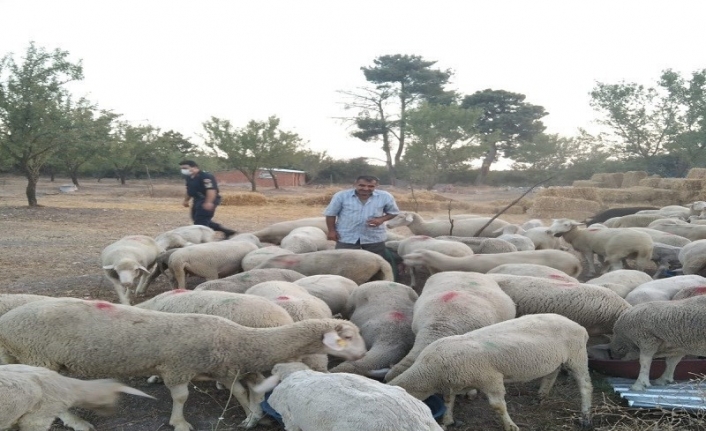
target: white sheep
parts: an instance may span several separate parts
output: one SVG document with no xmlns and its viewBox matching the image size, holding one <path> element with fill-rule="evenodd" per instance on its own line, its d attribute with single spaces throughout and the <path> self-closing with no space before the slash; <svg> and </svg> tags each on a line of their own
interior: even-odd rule
<svg viewBox="0 0 706 431">
<path fill-rule="evenodd" d="M 227 241 L 242 241 L 249 242 L 256 245 L 259 248 L 263 247 L 263 245 L 257 236 L 252 233 L 240 233 L 235 235 L 228 238 Z"/>
<path fill-rule="evenodd" d="M 29 294 L 0 294 L 0 316 L 1 316 L 12 309 L 30 302 L 47 299 L 54 298 L 49 296 Z"/>
<path fill-rule="evenodd" d="M 654 229 L 670 233 L 684 237 L 691 241 L 695 241 L 703 239 L 706 239 L 706 226 L 702 225 L 695 225 L 684 222 L 682 223 L 678 223 L 673 219 L 662 219 L 652 223 L 647 227 Z"/>
<path fill-rule="evenodd" d="M 624 298 L 633 290 L 640 285 L 652 281 L 652 277 L 642 271 L 621 269 L 621 270 L 612 271 L 604 274 L 599 277 L 588 280 L 586 284 L 598 285 L 611 289 L 621 297 Z"/>
<path fill-rule="evenodd" d="M 706 355 L 706 317 L 703 312 L 706 307 L 706 296 L 696 296 L 691 298 L 674 301 L 659 301 L 639 304 L 627 311 L 616 321 L 610 347 L 611 354 L 617 358 L 626 360 L 640 358 L 640 373 L 635 383 L 631 386 L 631 390 L 641 390 L 651 385 L 649 381 L 649 372 L 653 357 L 666 357 L 666 365 L 664 373 L 655 382 L 656 386 L 674 382 L 674 370 L 684 355 Z"/>
<path fill-rule="evenodd" d="M 700 275 L 684 275 L 655 280 L 642 284 L 631 291 L 625 298 L 628 303 L 635 305 L 646 302 L 659 301 L 668 301 L 678 292 L 682 289 L 688 287 L 706 286 L 706 279 Z"/>
<path fill-rule="evenodd" d="M 515 317 L 515 305 L 510 297 L 504 293 L 495 281 L 487 275 L 467 272 L 448 271 L 435 274 L 429 277 L 419 298 L 415 303 L 412 326 L 415 337 L 414 345 L 408 354 L 390 369 L 384 379 L 388 382 L 409 368 L 423 349 L 435 340 L 446 336 L 462 334 L 475 329 Z"/>
<path fill-rule="evenodd" d="M 215 240 L 215 231 L 208 226 L 196 225 L 189 225 L 176 228 L 165 232 L 155 237 L 155 241 L 165 250 L 184 247 L 189 245 L 203 243 L 211 242 Z"/>
<path fill-rule="evenodd" d="M 700 295 L 706 295 L 706 286 L 693 286 L 691 287 L 687 287 L 680 290 L 673 296 L 671 300 L 678 300 Z"/>
<path fill-rule="evenodd" d="M 609 265 L 608 270 L 622 269 L 622 259 L 635 257 L 637 269 L 642 270 L 649 264 L 653 249 L 653 240 L 648 234 L 627 229 L 599 228 L 577 229 L 582 224 L 569 219 L 556 219 L 550 227 L 547 232 L 556 236 L 562 236 L 577 251 L 583 254 L 589 266 L 589 275 L 594 275 L 596 272 L 594 264 L 594 253 L 604 258 Z"/>
<path fill-rule="evenodd" d="M 194 290 L 211 290 L 224 291 L 236 293 L 243 293 L 253 286 L 266 281 L 287 281 L 292 282 L 305 277 L 304 275 L 292 270 L 277 268 L 267 268 L 265 269 L 254 269 L 221 279 L 217 280 L 207 281 L 196 286 Z"/>
<path fill-rule="evenodd" d="M 475 237 L 449 236 L 443 235 L 436 237 L 436 239 L 443 240 L 449 240 L 463 243 L 469 246 L 475 254 L 492 254 L 512 252 L 518 251 L 514 245 L 506 241 L 495 238 Z"/>
<path fill-rule="evenodd" d="M 50 369 L 19 364 L 0 365 L 0 429 L 5 430 L 17 424 L 20 431 L 42 431 L 49 430 L 56 417 L 60 418 L 65 425 L 78 431 L 94 429 L 91 425 L 67 410 L 76 407 L 98 410 L 107 410 L 115 407 L 121 393 L 153 398 L 145 393 L 112 380 L 95 380 L 85 381 L 64 376 Z"/>
<path fill-rule="evenodd" d="M 255 235 L 261 240 L 259 241 L 275 244 L 280 244 L 281 240 L 296 228 L 307 226 L 316 227 L 327 233 L 328 229 L 326 224 L 325 217 L 315 217 L 313 218 L 306 218 L 275 223 L 253 233 Z"/>
<path fill-rule="evenodd" d="M 501 228 L 498 232 L 503 232 L 497 239 L 505 239 L 516 245 L 517 251 L 532 250 L 555 249 L 563 249 L 564 245 L 561 239 L 547 233 L 547 229 L 541 225 L 532 227 L 526 229 L 520 226 L 510 224 Z M 525 241 L 515 238 L 515 234 L 530 240 L 531 246 Z M 514 235 L 511 237 L 504 235 Z M 512 238 L 516 242 L 510 241 Z"/>
<path fill-rule="evenodd" d="M 153 238 L 143 235 L 130 235 L 110 244 L 103 249 L 101 255 L 102 266 L 106 277 L 113 285 L 121 303 L 129 305 L 131 290 L 134 284 L 134 280 L 139 277 L 139 282 L 136 288 L 136 293 L 144 292 L 144 285 L 150 274 L 149 268 L 153 266 L 159 254 L 165 251 Z"/>
<path fill-rule="evenodd" d="M 272 245 L 260 248 L 249 253 L 242 259 L 241 264 L 243 271 L 249 271 L 268 259 L 274 256 L 295 254 L 292 250 L 287 250 L 279 246 Z"/>
<path fill-rule="evenodd" d="M 689 215 L 692 216 L 702 216 L 706 215 L 706 201 L 696 201 L 692 203 L 691 203 L 689 207 L 690 211 Z"/>
<path fill-rule="evenodd" d="M 241 260 L 249 253 L 259 248 L 255 244 L 245 241 L 232 241 L 228 240 L 194 245 L 175 250 L 169 258 L 168 266 L 174 277 L 179 289 L 186 289 L 186 273 L 199 276 L 209 280 L 213 280 L 233 275 L 242 271 Z"/>
<path fill-rule="evenodd" d="M 293 283 L 306 289 L 312 295 L 324 301 L 329 307 L 334 315 L 342 313 L 350 295 L 358 286 L 355 282 L 342 276 L 327 274 L 322 274 L 302 278 L 293 282 Z"/>
<path fill-rule="evenodd" d="M 399 242 L 396 251 L 402 259 L 409 254 L 419 250 L 433 250 L 448 256 L 458 257 L 474 255 L 473 250 L 467 245 L 461 242 L 434 238 L 424 235 L 414 235 Z M 410 286 L 417 291 L 418 280 L 419 276 L 418 272 L 419 268 L 415 266 L 410 266 Z M 433 268 L 427 268 L 432 274 L 436 272 Z"/>
<path fill-rule="evenodd" d="M 516 305 L 516 312 L 518 316 L 529 314 L 553 313 L 562 315 L 584 326 L 590 335 L 594 336 L 612 333 L 612 327 L 617 318 L 626 310 L 630 308 L 630 304 L 610 289 L 596 285 L 561 282 L 538 277 L 520 276 L 501 274 L 488 274 L 513 301 Z"/>
<path fill-rule="evenodd" d="M 183 408 L 188 395 L 188 383 L 198 377 L 214 379 L 230 389 L 237 379 L 246 378 L 248 374 L 269 371 L 276 363 L 300 360 L 305 355 L 328 353 L 346 359 L 359 359 L 367 350 L 356 326 L 349 322 L 335 319 L 314 319 L 272 328 L 248 328 L 221 317 L 201 314 L 172 314 L 105 302 L 63 298 L 29 303 L 11 310 L 0 318 L 0 360 L 6 363 L 40 364 L 52 370 L 64 369 L 76 376 L 142 376 L 159 375 L 172 394 L 173 406 L 169 423 L 178 431 L 188 431 L 193 428 L 183 417 Z M 248 397 L 246 393 L 234 393 L 241 405 L 247 406 L 260 402 L 254 397 Z M 250 417 L 243 424 L 252 428 L 260 418 Z"/>
<path fill-rule="evenodd" d="M 346 373 L 329 374 L 310 370 L 300 363 L 277 364 L 272 370 L 272 377 L 256 387 L 259 391 L 264 392 L 274 387 L 267 403 L 281 415 L 286 430 L 296 431 L 305 430 L 368 431 L 438 431 L 442 430 L 435 420 L 428 406 L 399 387 L 387 385 L 365 377 Z"/>
<path fill-rule="evenodd" d="M 583 327 L 562 316 L 554 314 L 535 314 L 504 321 L 463 334 L 442 338 L 432 343 L 424 349 L 411 367 L 389 383 L 401 387 L 420 400 L 436 393 L 447 394 L 447 411 L 443 419 L 443 425 L 451 425 L 453 421 L 453 402 L 455 395 L 475 389 L 485 394 L 491 407 L 499 416 L 506 431 L 519 431 L 519 427 L 510 418 L 504 398 L 505 392 L 504 382 L 525 382 L 541 378 L 539 393 L 540 400 L 546 398 L 552 387 L 559 372 L 563 368 L 570 372 L 578 385 L 581 402 L 581 424 L 585 427 L 591 427 L 590 413 L 592 390 L 586 346 L 589 336 Z"/>
<path fill-rule="evenodd" d="M 391 265 L 383 258 L 377 254 L 362 250 L 338 249 L 340 250 L 326 250 L 314 252 L 290 255 L 274 256 L 260 264 L 254 269 L 273 268 L 291 269 L 307 276 L 322 274 L 330 274 L 339 275 L 352 280 L 358 285 L 369 281 L 380 280 L 395 280 Z"/>
<path fill-rule="evenodd" d="M 577 279 L 563 272 L 551 267 L 545 265 L 522 263 L 513 263 L 500 265 L 488 271 L 487 274 L 503 274 L 538 277 L 547 278 L 552 280 L 575 283 L 580 283 Z"/>
<path fill-rule="evenodd" d="M 677 247 L 665 244 L 655 242 L 654 245 L 652 257 L 652 261 L 657 265 L 653 278 L 657 278 L 667 270 L 674 268 L 679 268 L 683 266 L 679 259 L 679 255 L 682 250 L 682 247 Z"/>
<path fill-rule="evenodd" d="M 681 236 L 666 232 L 650 228 L 633 227 L 629 229 L 646 233 L 651 236 L 654 242 L 678 247 L 682 247 L 687 244 L 691 242 L 691 240 Z"/>
<path fill-rule="evenodd" d="M 492 232 L 510 223 L 500 219 L 496 219 L 476 235 L 476 232 L 484 226 L 491 219 L 488 217 L 468 218 L 464 219 L 454 220 L 452 231 L 450 220 L 439 220 L 425 221 L 421 215 L 413 212 L 403 212 L 387 222 L 388 229 L 406 226 L 416 235 L 426 235 L 431 237 L 435 237 L 449 235 L 471 237 L 475 236 L 486 237 L 493 237 L 497 236 Z"/>
<path fill-rule="evenodd" d="M 678 253 L 677 258 L 683 269 L 683 274 L 687 275 L 692 274 L 697 274 L 699 275 L 706 274 L 706 240 L 697 240 L 683 247 Z"/>
<path fill-rule="evenodd" d="M 357 287 L 351 294 L 348 300 L 344 314 L 348 319 L 359 327 L 369 352 L 361 359 L 354 361 L 346 361 L 329 370 L 333 372 L 345 372 L 366 375 L 375 370 L 388 369 L 401 360 L 409 351 L 414 343 L 415 336 L 411 328 L 414 304 L 418 297 L 417 293 L 408 286 L 398 283 L 386 281 L 373 281 Z"/>
<path fill-rule="evenodd" d="M 280 245 L 283 249 L 289 250 L 295 253 L 303 253 L 329 249 L 329 244 L 326 232 L 318 227 L 306 226 L 302 226 L 294 229 L 281 240 Z"/>
<path fill-rule="evenodd" d="M 611 228 L 619 228 L 642 227 L 647 227 L 651 223 L 658 220 L 669 218 L 665 213 L 658 213 L 648 214 L 639 212 L 637 213 L 619 217 L 611 223 Z"/>
<path fill-rule="evenodd" d="M 408 255 L 404 260 L 406 265 L 425 265 L 438 271 L 470 271 L 484 273 L 502 264 L 515 263 L 527 263 L 545 265 L 559 270 L 573 277 L 577 277 L 581 272 L 582 268 L 579 259 L 570 253 L 558 250 L 542 250 L 522 251 L 485 255 L 475 254 L 471 256 L 457 258 L 448 256 L 429 250 L 421 250 Z"/>
</svg>

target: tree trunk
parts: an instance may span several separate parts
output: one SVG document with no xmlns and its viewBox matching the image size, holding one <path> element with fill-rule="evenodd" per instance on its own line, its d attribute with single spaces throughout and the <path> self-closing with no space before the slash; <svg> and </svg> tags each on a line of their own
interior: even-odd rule
<svg viewBox="0 0 706 431">
<path fill-rule="evenodd" d="M 50 182 L 54 182 L 55 180 L 55 171 L 52 170 L 50 173 Z"/>
<path fill-rule="evenodd" d="M 73 170 L 70 173 L 70 175 L 72 182 L 77 188 L 79 187 L 79 183 L 77 177 L 77 172 Z M 100 182 L 100 179 L 99 180 Z"/>
<path fill-rule="evenodd" d="M 122 186 L 126 184 L 126 174 L 123 172 L 121 172 L 118 174 L 119 178 L 118 178 Z"/>
<path fill-rule="evenodd" d="M 277 177 L 273 171 L 271 170 L 267 172 L 269 172 L 273 180 L 273 182 L 275 189 L 279 189 L 279 187 Z"/>
<path fill-rule="evenodd" d="M 26 189 L 26 194 L 28 201 L 28 205 L 31 207 L 37 207 L 38 205 L 36 194 L 36 188 L 39 176 L 38 173 L 28 172 L 26 174 L 28 181 Z"/>
<path fill-rule="evenodd" d="M 256 182 L 254 178 L 250 180 L 251 186 L 251 190 L 252 192 L 256 192 Z"/>
<path fill-rule="evenodd" d="M 479 174 L 476 179 L 475 184 L 477 186 L 484 185 L 491 166 L 494 161 L 497 154 L 497 148 L 495 143 L 492 143 L 483 161 Z"/>
</svg>

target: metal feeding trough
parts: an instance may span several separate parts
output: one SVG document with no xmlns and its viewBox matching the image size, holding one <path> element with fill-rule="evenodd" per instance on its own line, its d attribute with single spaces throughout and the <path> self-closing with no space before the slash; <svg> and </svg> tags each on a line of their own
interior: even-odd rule
<svg viewBox="0 0 706 431">
<path fill-rule="evenodd" d="M 69 184 L 67 185 L 61 185 L 59 188 L 60 192 L 65 193 L 69 193 L 77 191 L 79 189 L 73 184 Z"/>
<path fill-rule="evenodd" d="M 633 379 L 611 377 L 606 380 L 620 396 L 625 399 L 630 407 L 649 408 L 696 410 L 706 411 L 706 382 L 699 380 L 695 380 L 675 383 L 663 386 L 651 386 L 641 391 L 634 391 L 629 388 L 634 383 Z"/>
</svg>

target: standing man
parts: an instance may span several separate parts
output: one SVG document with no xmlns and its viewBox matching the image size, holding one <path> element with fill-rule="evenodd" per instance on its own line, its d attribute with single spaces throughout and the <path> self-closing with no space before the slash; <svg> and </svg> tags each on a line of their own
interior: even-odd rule
<svg viewBox="0 0 706 431">
<path fill-rule="evenodd" d="M 194 198 L 191 210 L 191 217 L 195 225 L 201 225 L 209 227 L 216 231 L 220 231 L 224 233 L 226 239 L 236 234 L 237 232 L 212 221 L 217 206 L 221 200 L 218 191 L 218 187 L 214 176 L 207 172 L 200 170 L 196 162 L 189 160 L 185 160 L 180 162 L 181 173 L 186 177 L 186 193 L 183 206 L 188 208 L 190 199 Z"/>
<path fill-rule="evenodd" d="M 324 212 L 328 231 L 328 239 L 336 241 L 335 249 L 362 249 L 378 254 L 384 258 L 385 252 L 386 229 L 383 223 L 395 217 L 400 212 L 392 195 L 386 191 L 376 190 L 378 183 L 378 178 L 368 175 L 360 175 L 355 182 L 355 188 L 337 192 Z"/>
</svg>

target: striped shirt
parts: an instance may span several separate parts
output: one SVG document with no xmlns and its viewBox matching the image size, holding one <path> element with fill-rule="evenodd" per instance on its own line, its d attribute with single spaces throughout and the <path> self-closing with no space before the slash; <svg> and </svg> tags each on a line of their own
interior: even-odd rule
<svg viewBox="0 0 706 431">
<path fill-rule="evenodd" d="M 324 212 L 324 216 L 336 216 L 336 230 L 339 235 L 339 242 L 355 245 L 359 240 L 361 244 L 379 243 L 387 239 L 386 227 L 384 223 L 377 227 L 371 227 L 367 225 L 367 220 L 389 214 L 399 214 L 399 210 L 393 196 L 387 192 L 379 190 L 373 190 L 372 194 L 364 204 L 355 193 L 355 189 L 350 189 L 337 192 Z"/>
</svg>

